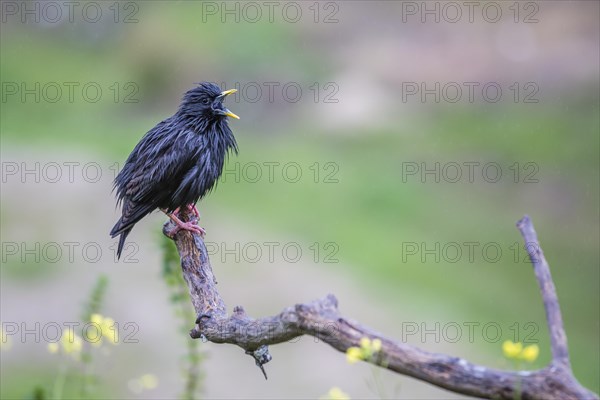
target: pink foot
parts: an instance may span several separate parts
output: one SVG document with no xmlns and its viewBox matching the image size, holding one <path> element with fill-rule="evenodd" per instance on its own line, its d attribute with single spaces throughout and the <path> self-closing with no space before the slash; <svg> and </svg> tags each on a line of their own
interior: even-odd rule
<svg viewBox="0 0 600 400">
<path fill-rule="evenodd" d="M 181 230 L 186 230 L 195 233 L 199 234 L 203 239 L 206 233 L 204 228 L 198 226 L 197 221 L 193 221 L 183 222 L 178 218 L 177 213 L 178 209 L 174 212 L 170 214 L 163 210 L 176 225 L 168 234 L 171 238 Z"/>
<path fill-rule="evenodd" d="M 199 234 L 203 239 L 206 233 L 205 229 L 199 226 L 193 222 L 184 222 L 179 221 L 175 220 L 176 225 L 168 234 L 172 237 L 177 234 L 181 230 L 186 230 L 195 233 Z"/>
<path fill-rule="evenodd" d="M 188 209 L 192 211 L 198 219 L 200 216 L 200 214 L 195 204 L 194 205 L 193 203 L 188 205 Z"/>
</svg>

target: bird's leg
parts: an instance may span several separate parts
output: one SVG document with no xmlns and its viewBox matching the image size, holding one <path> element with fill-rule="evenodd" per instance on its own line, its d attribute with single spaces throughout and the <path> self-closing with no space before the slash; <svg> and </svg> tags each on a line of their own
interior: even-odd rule
<svg viewBox="0 0 600 400">
<path fill-rule="evenodd" d="M 177 217 L 176 212 L 170 213 L 163 209 L 162 211 L 177 225 L 169 232 L 169 236 L 172 237 L 181 230 L 187 230 L 193 233 L 198 233 L 202 238 L 206 233 L 206 231 L 195 223 L 191 221 L 183 222 Z"/>
<path fill-rule="evenodd" d="M 193 203 L 192 203 L 188 205 L 188 209 L 190 209 L 195 215 L 198 219 L 200 218 L 200 214 L 195 204 Z"/>
<path fill-rule="evenodd" d="M 192 211 L 199 220 L 200 214 L 195 204 L 192 203 L 187 205 L 188 210 Z M 179 215 L 180 209 L 180 207 L 179 207 L 172 212 L 174 213 L 172 214 Z"/>
</svg>

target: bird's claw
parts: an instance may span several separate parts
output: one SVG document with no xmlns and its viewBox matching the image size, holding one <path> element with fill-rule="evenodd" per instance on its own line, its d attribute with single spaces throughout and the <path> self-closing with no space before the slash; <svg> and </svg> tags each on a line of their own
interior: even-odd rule
<svg viewBox="0 0 600 400">
<path fill-rule="evenodd" d="M 195 233 L 199 234 L 203 239 L 206 234 L 206 230 L 198 225 L 194 222 L 189 221 L 187 222 L 183 222 L 177 223 L 176 221 L 176 226 L 168 232 L 169 237 L 173 237 L 181 230 L 186 230 Z"/>
<path fill-rule="evenodd" d="M 199 219 L 200 215 L 200 214 L 195 204 L 194 205 L 193 203 L 188 205 L 188 209 L 193 212 L 195 216 Z"/>
</svg>

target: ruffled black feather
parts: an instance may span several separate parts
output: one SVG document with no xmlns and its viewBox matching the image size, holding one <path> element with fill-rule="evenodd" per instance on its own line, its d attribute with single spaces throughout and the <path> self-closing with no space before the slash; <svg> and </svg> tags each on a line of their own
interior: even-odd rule
<svg viewBox="0 0 600 400">
<path fill-rule="evenodd" d="M 174 115 L 161 122 L 145 134 L 129 156 L 124 166 L 115 179 L 114 186 L 117 196 L 117 204 L 122 204 L 122 216 L 110 232 L 111 237 L 120 236 L 117 254 L 120 257 L 126 238 L 135 224 L 145 216 L 158 208 L 171 212 L 180 207 L 195 203 L 213 189 L 222 172 L 225 160 L 230 151 L 237 153 L 237 144 L 227 121 L 227 117 L 216 112 L 219 108 L 224 109 L 219 97 L 221 90 L 216 85 L 209 83 L 203 83 L 186 93 L 178 110 Z"/>
</svg>

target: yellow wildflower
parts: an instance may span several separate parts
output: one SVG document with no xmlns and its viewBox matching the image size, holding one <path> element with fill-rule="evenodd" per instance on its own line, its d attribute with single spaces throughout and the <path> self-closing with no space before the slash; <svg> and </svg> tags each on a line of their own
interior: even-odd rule
<svg viewBox="0 0 600 400">
<path fill-rule="evenodd" d="M 97 313 L 93 313 L 90 318 L 90 322 L 100 325 L 102 324 L 103 320 L 103 316 Z"/>
<path fill-rule="evenodd" d="M 61 342 L 62 348 L 65 353 L 72 355 L 76 360 L 79 356 L 83 346 L 83 339 L 75 334 L 72 330 L 68 330 L 66 335 L 62 335 Z"/>
<path fill-rule="evenodd" d="M 350 400 L 350 398 L 348 394 L 344 393 L 341 389 L 337 387 L 332 387 L 326 395 L 321 397 L 320 399 L 323 400 Z"/>
<path fill-rule="evenodd" d="M 49 352 L 53 354 L 58 352 L 59 350 L 59 346 L 57 342 L 51 342 L 53 343 L 48 343 L 47 348 Z"/>
<path fill-rule="evenodd" d="M 537 344 L 533 344 L 525 347 L 519 356 L 519 358 L 531 363 L 535 361 L 537 358 L 539 354 L 539 347 Z"/>
<path fill-rule="evenodd" d="M 380 351 L 382 347 L 382 343 L 380 339 L 374 339 L 372 342 L 372 348 L 374 353 L 376 353 Z"/>
<path fill-rule="evenodd" d="M 141 376 L 139 380 L 142 387 L 149 390 L 156 388 L 158 385 L 158 380 L 156 376 L 152 374 L 145 374 Z"/>
<path fill-rule="evenodd" d="M 103 320 L 102 330 L 103 334 L 107 339 L 108 342 L 114 345 L 118 344 L 118 335 L 117 326 L 112 318 L 106 317 Z"/>
<path fill-rule="evenodd" d="M 103 338 L 106 338 L 108 342 L 115 345 L 118 344 L 118 334 L 115 322 L 112 318 L 106 317 L 96 313 L 90 316 L 90 322 L 95 325 L 95 329 L 91 328 L 91 327 L 86 330 L 86 339 L 94 345 L 97 346 L 101 345 Z"/>
<path fill-rule="evenodd" d="M 506 358 L 513 359 L 517 358 L 521 353 L 523 348 L 521 343 L 519 342 L 515 343 L 509 340 L 508 340 L 503 343 L 502 347 L 503 353 Z"/>
<path fill-rule="evenodd" d="M 0 350 L 8 350 L 11 348 L 12 344 L 9 337 L 6 334 L 2 328 L 0 328 Z"/>
<path fill-rule="evenodd" d="M 371 346 L 371 342 L 369 338 L 367 337 L 362 337 L 360 341 L 360 347 L 363 349 L 370 349 Z"/>
<path fill-rule="evenodd" d="M 351 347 L 347 349 L 346 354 L 347 362 L 351 364 L 353 364 L 363 359 L 363 352 L 361 348 L 355 347 Z"/>
<path fill-rule="evenodd" d="M 510 359 L 515 359 L 524 360 L 531 363 L 535 361 L 539 354 L 539 346 L 536 344 L 530 345 L 523 348 L 523 346 L 521 342 L 514 343 L 511 341 L 505 341 L 502 346 L 504 356 Z"/>
<path fill-rule="evenodd" d="M 360 342 L 361 346 L 361 349 L 363 353 L 363 359 L 369 359 L 376 353 L 380 351 L 381 347 L 381 340 L 377 339 L 371 341 L 368 337 L 363 337 Z"/>
<path fill-rule="evenodd" d="M 372 342 L 368 337 L 364 337 L 360 339 L 360 347 L 351 347 L 346 350 L 347 361 L 351 364 L 355 363 L 361 360 L 368 360 L 381 350 L 382 344 L 381 339 L 374 339 Z"/>
<path fill-rule="evenodd" d="M 152 374 L 145 374 L 138 378 L 132 379 L 128 382 L 128 386 L 131 391 L 137 394 L 139 394 L 145 390 L 152 390 L 158 386 L 158 380 L 156 376 Z"/>
</svg>

